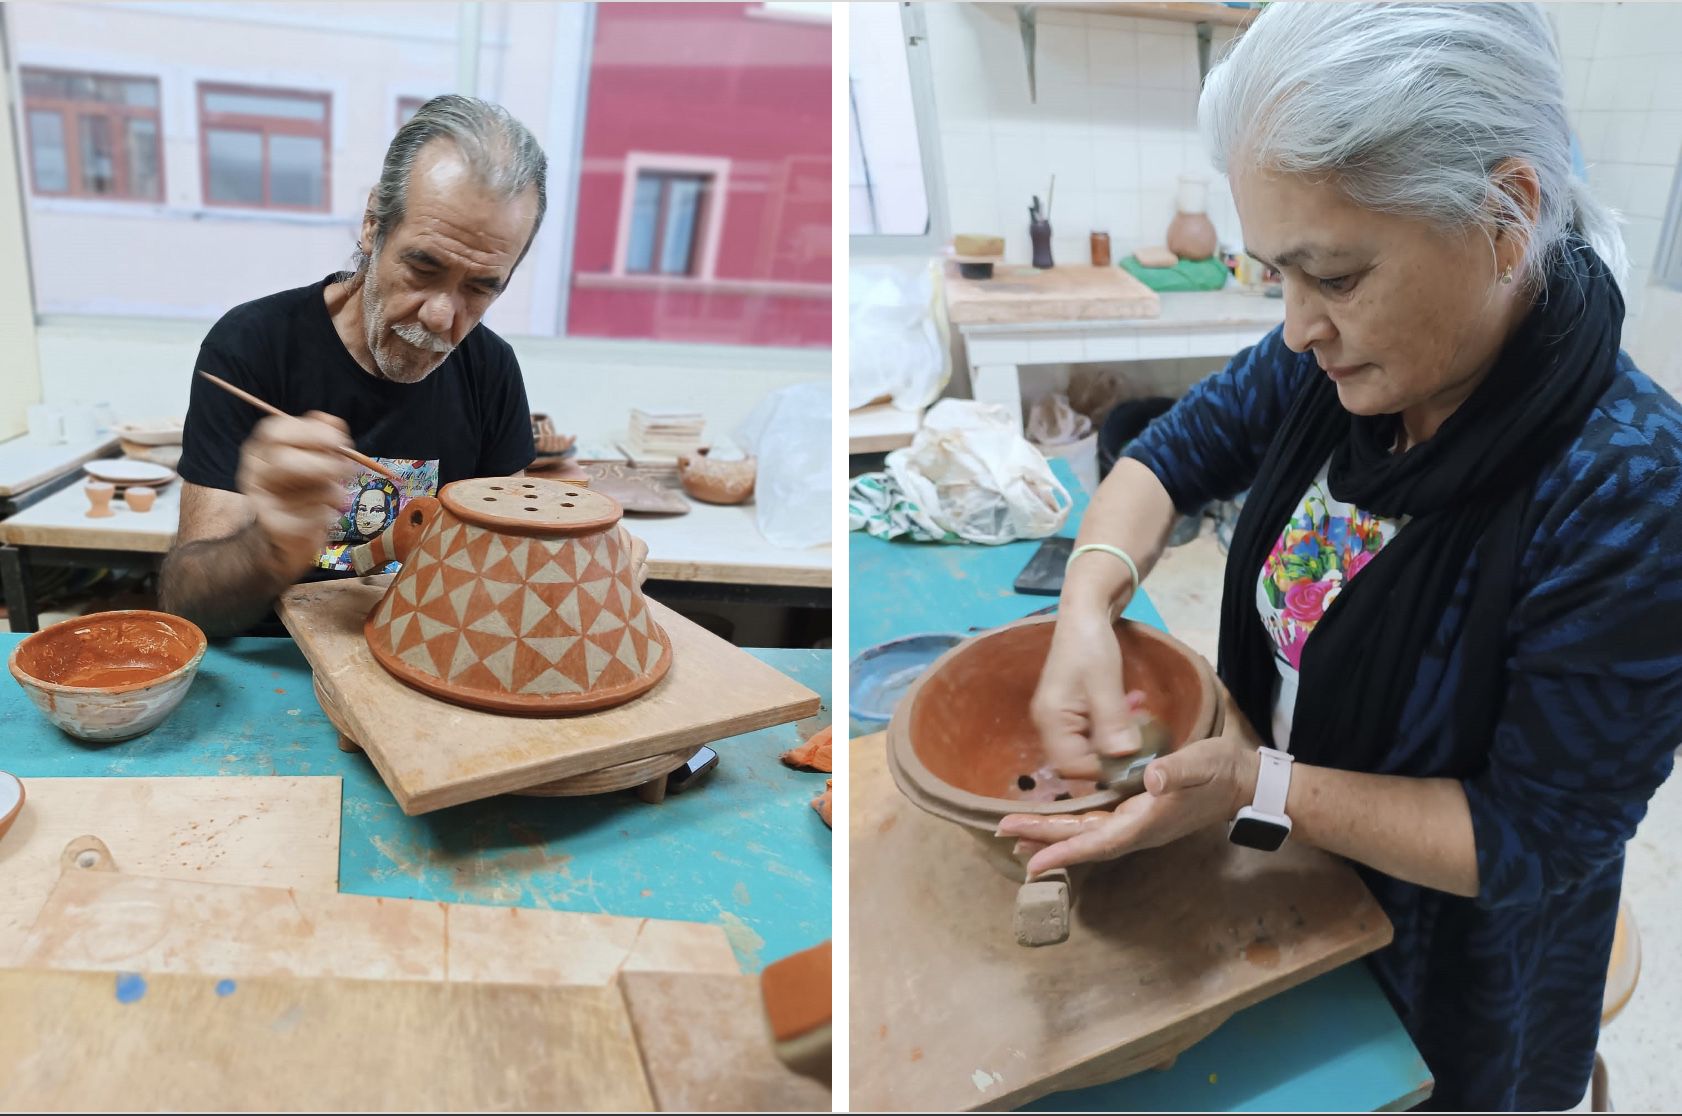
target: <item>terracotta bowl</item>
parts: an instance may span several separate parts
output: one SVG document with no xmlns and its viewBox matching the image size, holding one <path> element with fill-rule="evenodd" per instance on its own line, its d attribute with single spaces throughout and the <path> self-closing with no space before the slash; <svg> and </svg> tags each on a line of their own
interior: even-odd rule
<svg viewBox="0 0 1682 1116">
<path fill-rule="evenodd" d="M 0 771 L 0 839 L 5 836 L 21 811 L 26 797 L 22 782 L 9 773 Z"/>
<path fill-rule="evenodd" d="M 1109 808 L 1143 789 L 1143 764 L 1136 764 L 1128 777 L 1101 790 L 1092 780 L 1056 780 L 1054 787 L 1035 775 L 1047 767 L 1047 757 L 1029 715 L 1030 702 L 1049 651 L 1055 620 L 1046 618 L 1019 622 L 967 640 L 938 659 L 898 704 L 888 730 L 889 767 L 901 791 L 919 807 L 961 825 L 982 839 L 990 863 L 1009 877 L 1023 879 L 1023 865 L 1010 853 L 1015 840 L 992 837 L 1000 819 L 1010 813 L 1062 814 Z M 1171 749 L 1217 734 L 1225 722 L 1221 691 L 1210 665 L 1184 644 L 1148 626 L 1121 619 L 1115 627 L 1124 666 L 1118 689 L 1144 691 L 1147 711 L 1166 726 Z"/>
<path fill-rule="evenodd" d="M 175 709 L 191 685 L 208 644 L 199 627 L 172 614 L 146 610 L 122 610 L 68 619 L 35 633 L 16 645 L 8 664 L 14 678 L 48 719 L 68 734 L 87 741 L 107 743 L 133 738 L 153 729 Z"/>
<path fill-rule="evenodd" d="M 678 461 L 679 476 L 684 491 L 697 500 L 717 504 L 738 504 L 748 499 L 753 494 L 756 476 L 756 460 L 751 457 L 736 461 L 719 460 L 709 457 L 709 448 L 700 448 L 691 456 L 679 456 Z"/>
</svg>

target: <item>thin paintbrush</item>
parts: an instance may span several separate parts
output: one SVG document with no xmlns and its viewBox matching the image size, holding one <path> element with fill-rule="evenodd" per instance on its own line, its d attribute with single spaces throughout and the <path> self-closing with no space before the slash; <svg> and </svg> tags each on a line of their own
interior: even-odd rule
<svg viewBox="0 0 1682 1116">
<path fill-rule="evenodd" d="M 198 375 L 247 403 L 268 414 L 279 417 L 293 417 L 249 393 L 206 371 L 198 370 Z M 404 483 L 401 478 L 385 466 L 353 449 L 346 448 L 339 451 L 348 458 L 370 469 L 393 482 L 401 489 Z"/>
</svg>

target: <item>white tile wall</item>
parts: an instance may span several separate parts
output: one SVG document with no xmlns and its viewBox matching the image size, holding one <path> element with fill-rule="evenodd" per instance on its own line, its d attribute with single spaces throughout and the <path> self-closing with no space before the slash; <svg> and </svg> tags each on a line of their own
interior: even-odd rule
<svg viewBox="0 0 1682 1116">
<path fill-rule="evenodd" d="M 1054 259 L 1066 263 L 1088 260 L 1090 232 L 1099 227 L 1110 233 L 1113 258 L 1163 240 L 1173 215 L 1177 177 L 1186 172 L 1210 177 L 1208 210 L 1224 244 L 1237 247 L 1241 236 L 1227 187 L 1214 174 L 1196 133 L 1196 107 L 1199 84 L 1194 26 L 1177 22 L 1041 9 L 1038 18 L 1036 57 L 1037 100 L 1029 102 L 1026 69 L 1016 15 L 1010 4 L 930 4 L 925 8 L 953 231 L 1004 235 L 1008 260 L 1026 263 L 1031 257 L 1027 211 L 1034 194 L 1045 199 L 1056 176 L 1051 216 Z M 1229 37 L 1218 31 L 1213 56 Z"/>
<path fill-rule="evenodd" d="M 1674 393 L 1682 394 L 1682 293 L 1650 282 L 1682 152 L 1682 3 L 1552 3 L 1544 5 L 1554 22 L 1566 68 L 1567 105 L 1587 167 L 1589 184 L 1598 198 L 1620 212 L 1632 269 L 1626 288 L 1627 316 L 1623 344 L 1640 366 Z"/>
</svg>

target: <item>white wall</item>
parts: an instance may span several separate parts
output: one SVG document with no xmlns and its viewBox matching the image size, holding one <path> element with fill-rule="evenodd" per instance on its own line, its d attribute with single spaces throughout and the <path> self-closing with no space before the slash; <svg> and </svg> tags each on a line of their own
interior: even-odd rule
<svg viewBox="0 0 1682 1116">
<path fill-rule="evenodd" d="M 1546 4 L 1558 33 L 1565 62 L 1568 107 L 1587 166 L 1589 184 L 1598 198 L 1620 211 L 1632 270 L 1625 290 L 1628 314 L 1623 337 L 1624 347 L 1643 369 L 1675 393 L 1682 394 L 1682 293 L 1653 283 L 1651 275 L 1682 152 L 1682 4 Z"/>
<path fill-rule="evenodd" d="M 1199 85 L 1195 29 L 1191 23 L 1040 9 L 1038 17 L 1036 60 L 1037 104 L 1029 101 L 1026 65 L 1014 6 L 1003 4 L 940 3 L 925 5 L 952 232 L 1004 235 L 1008 260 L 1025 263 L 1031 259 L 1027 212 L 1034 194 L 1046 199 L 1052 174 L 1057 177 L 1051 216 L 1054 260 L 1081 264 L 1089 259 L 1089 233 L 1099 227 L 1110 233 L 1113 258 L 1162 241 L 1174 213 L 1176 179 L 1183 172 L 1210 177 L 1209 213 L 1225 246 L 1238 247 L 1240 232 L 1224 179 L 1217 180 L 1197 136 L 1195 112 Z M 1231 39 L 1226 30 L 1217 28 L 1211 58 Z"/>
<path fill-rule="evenodd" d="M 805 380 L 828 380 L 830 352 L 700 347 L 510 336 L 520 361 L 532 410 L 550 413 L 562 433 L 577 433 L 583 442 L 604 442 L 625 431 L 632 406 L 693 408 L 706 416 L 708 438 L 726 437 L 770 390 Z M 71 317 L 42 319 L 37 331 L 46 401 L 62 405 L 110 403 L 121 420 L 184 415 L 195 358 L 209 323 L 174 319 L 115 319 Z"/>
</svg>

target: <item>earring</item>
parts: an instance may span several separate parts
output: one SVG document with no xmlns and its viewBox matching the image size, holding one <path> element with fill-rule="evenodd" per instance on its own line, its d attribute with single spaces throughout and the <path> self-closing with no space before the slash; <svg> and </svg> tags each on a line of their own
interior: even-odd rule
<svg viewBox="0 0 1682 1116">
<path fill-rule="evenodd" d="M 1500 282 L 1504 285 L 1510 285 L 1513 280 L 1513 270 L 1511 264 L 1505 268 L 1500 277 Z"/>
</svg>

